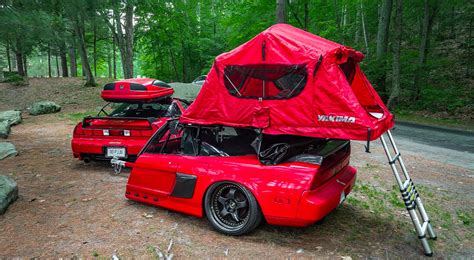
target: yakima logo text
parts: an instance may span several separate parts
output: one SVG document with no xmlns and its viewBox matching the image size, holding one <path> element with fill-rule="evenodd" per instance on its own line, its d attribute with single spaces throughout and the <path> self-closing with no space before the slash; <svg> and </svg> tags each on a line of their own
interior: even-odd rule
<svg viewBox="0 0 474 260">
<path fill-rule="evenodd" d="M 325 122 L 338 122 L 351 123 L 355 123 L 355 117 L 343 116 L 324 115 L 318 115 L 318 121 Z"/>
</svg>

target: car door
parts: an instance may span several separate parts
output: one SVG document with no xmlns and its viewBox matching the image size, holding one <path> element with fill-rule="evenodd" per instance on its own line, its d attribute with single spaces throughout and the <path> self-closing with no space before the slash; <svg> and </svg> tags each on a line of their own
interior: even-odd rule
<svg viewBox="0 0 474 260">
<path fill-rule="evenodd" d="M 180 160 L 180 156 L 174 151 L 179 148 L 182 133 L 178 132 L 170 133 L 169 129 L 164 129 L 161 135 L 161 128 L 152 138 L 146 146 L 143 151 L 136 161 L 131 175 L 130 175 L 128 184 L 130 188 L 141 189 L 147 193 L 159 196 L 168 196 L 172 191 L 176 181 L 176 173 Z M 168 126 L 167 123 L 163 128 Z"/>
<path fill-rule="evenodd" d="M 168 196 L 172 192 L 176 179 L 176 174 L 179 163 L 179 159 L 180 157 L 174 154 L 166 154 L 144 153 L 136 160 L 132 176 L 134 178 L 129 182 L 142 187 L 146 187 L 152 193 L 163 196 Z"/>
</svg>

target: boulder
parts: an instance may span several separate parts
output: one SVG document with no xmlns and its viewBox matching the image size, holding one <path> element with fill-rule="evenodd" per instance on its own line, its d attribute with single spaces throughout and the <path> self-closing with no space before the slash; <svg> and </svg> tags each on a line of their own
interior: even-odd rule
<svg viewBox="0 0 474 260">
<path fill-rule="evenodd" d="M 16 125 L 22 122 L 21 111 L 11 110 L 7 111 L 4 111 L 0 112 L 0 122 L 6 122 L 10 125 Z"/>
<path fill-rule="evenodd" d="M 18 153 L 15 147 L 12 143 L 6 142 L 0 142 L 0 160 L 2 160 L 8 157 L 16 156 Z"/>
<path fill-rule="evenodd" d="M 0 215 L 4 214 L 9 206 L 11 204 L 18 199 L 18 189 L 17 184 L 14 180 L 7 176 L 0 175 Z"/>
<path fill-rule="evenodd" d="M 55 103 L 51 101 L 41 101 L 33 104 L 29 110 L 29 114 L 32 115 L 37 115 L 53 113 L 59 112 L 61 110 L 61 106 L 60 106 Z"/>
<path fill-rule="evenodd" d="M 9 136 L 10 132 L 10 124 L 6 121 L 0 121 L 0 138 L 5 138 L 5 139 Z"/>
</svg>

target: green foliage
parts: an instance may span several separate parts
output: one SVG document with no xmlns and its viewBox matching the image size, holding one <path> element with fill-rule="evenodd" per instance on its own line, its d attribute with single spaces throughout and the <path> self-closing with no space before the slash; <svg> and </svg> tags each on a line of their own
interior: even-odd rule
<svg viewBox="0 0 474 260">
<path fill-rule="evenodd" d="M 5 72 L 4 74 L 4 78 L 2 82 L 7 83 L 11 83 L 14 85 L 18 86 L 27 85 L 28 83 L 26 79 L 22 76 L 15 72 Z"/>
<path fill-rule="evenodd" d="M 458 218 L 464 225 L 469 226 L 472 224 L 472 215 L 467 212 L 459 210 L 458 212 L 457 210 L 457 216 Z"/>
<path fill-rule="evenodd" d="M 142 0 L 133 2 L 135 15 L 134 64 L 135 75 L 153 77 L 170 82 L 190 82 L 197 76 L 208 73 L 216 56 L 230 50 L 247 41 L 263 30 L 275 23 L 275 0 L 252 1 L 248 0 L 231 1 L 213 0 L 197 1 Z M 471 61 L 473 57 L 472 23 L 474 10 L 474 3 L 458 0 L 438 1 L 438 11 L 434 17 L 432 30 L 425 63 L 418 66 L 424 8 L 424 1 L 403 2 L 403 27 L 400 62 L 401 74 L 401 90 L 397 109 L 447 113 L 451 116 L 467 115 L 473 111 L 474 95 L 472 89 L 474 65 Z M 111 28 L 106 24 L 113 11 L 118 13 L 129 0 L 117 1 L 51 1 L 19 0 L 0 5 L 0 44 L 11 49 L 12 61 L 17 51 L 27 55 L 29 60 L 28 71 L 30 76 L 48 76 L 47 53 L 51 54 L 52 76 L 58 76 L 56 58 L 66 48 L 74 45 L 79 71 L 82 66 L 78 51 L 77 38 L 72 24 L 79 23 L 84 25 L 86 46 L 91 66 L 97 77 L 111 77 L 113 48 Z M 360 65 L 376 89 L 384 100 L 390 95 L 392 80 L 392 60 L 391 43 L 393 39 L 393 20 L 389 34 L 388 52 L 381 59 L 375 59 L 376 39 L 379 20 L 379 9 L 383 0 L 370 1 L 366 0 L 356 1 L 348 0 L 328 1 L 291 0 L 287 4 L 288 23 L 328 39 L 354 48 L 364 53 L 367 57 Z M 118 77 L 122 76 L 121 55 L 115 45 Z M 421 82 L 419 89 L 413 84 L 416 76 Z"/>
</svg>

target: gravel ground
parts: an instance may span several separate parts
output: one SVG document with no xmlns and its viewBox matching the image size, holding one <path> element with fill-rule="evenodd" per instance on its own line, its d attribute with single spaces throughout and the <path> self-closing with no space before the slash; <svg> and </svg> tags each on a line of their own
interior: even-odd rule
<svg viewBox="0 0 474 260">
<path fill-rule="evenodd" d="M 177 258 L 339 258 L 343 257 L 360 258 L 376 257 L 385 258 L 420 258 L 422 254 L 421 247 L 404 208 L 400 205 L 394 179 L 387 165 L 380 146 L 374 142 L 371 154 L 365 154 L 362 143 L 354 143 L 351 163 L 358 168 L 358 184 L 345 203 L 331 214 L 323 224 L 300 229 L 271 226 L 264 224 L 251 234 L 238 237 L 225 236 L 213 231 L 206 220 L 175 213 L 164 209 L 128 201 L 124 196 L 127 172 L 113 177 L 110 165 L 99 163 L 85 164 L 72 158 L 70 147 L 71 134 L 77 118 L 72 115 L 93 110 L 103 103 L 98 96 L 100 88 L 82 88 L 78 79 L 30 79 L 30 86 L 22 88 L 0 83 L 0 109 L 25 109 L 31 102 L 39 100 L 51 100 L 63 105 L 61 113 L 32 117 L 23 112 L 24 122 L 12 128 L 12 133 L 8 140 L 16 145 L 21 155 L 0 161 L 0 174 L 9 175 L 17 181 L 20 191 L 20 199 L 9 208 L 5 215 L 0 216 L 0 258 L 25 257 L 84 257 L 110 257 L 114 254 L 121 257 L 154 258 L 156 249 L 165 252 L 172 240 L 171 253 Z M 472 223 L 474 190 L 474 171 L 425 156 L 409 150 L 405 160 L 424 199 L 439 239 L 432 244 L 437 257 L 474 257 L 474 235 Z"/>
</svg>

